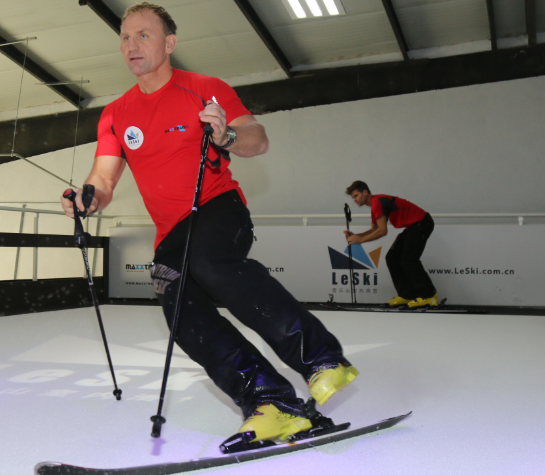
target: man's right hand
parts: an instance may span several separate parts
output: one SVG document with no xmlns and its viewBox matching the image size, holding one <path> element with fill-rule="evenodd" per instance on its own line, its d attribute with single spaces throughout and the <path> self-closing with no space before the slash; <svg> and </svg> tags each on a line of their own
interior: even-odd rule
<svg viewBox="0 0 545 475">
<path fill-rule="evenodd" d="M 71 218 L 74 218 L 74 212 L 73 205 L 72 201 L 68 199 L 61 195 L 61 204 L 63 208 L 65 215 Z M 86 211 L 82 200 L 83 190 L 80 188 L 78 188 L 74 191 L 76 192 L 75 201 L 77 208 L 82 212 Z M 98 201 L 95 196 L 93 199 L 86 215 L 93 213 L 98 207 Z"/>
</svg>

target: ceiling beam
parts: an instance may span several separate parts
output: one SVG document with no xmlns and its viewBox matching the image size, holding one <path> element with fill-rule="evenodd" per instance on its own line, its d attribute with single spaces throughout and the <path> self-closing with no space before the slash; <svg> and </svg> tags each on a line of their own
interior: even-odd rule
<svg viewBox="0 0 545 475">
<path fill-rule="evenodd" d="M 21 67 L 24 65 L 24 69 L 38 80 L 44 83 L 54 83 L 63 82 L 48 72 L 33 60 L 28 57 L 15 46 L 10 44 L 10 45 L 1 46 L 3 44 L 11 42 L 0 36 L 0 52 Z M 48 84 L 48 87 L 58 94 L 78 109 L 80 100 L 79 95 L 74 92 L 68 87 L 64 85 L 52 85 Z"/>
<path fill-rule="evenodd" d="M 278 44 L 251 5 L 248 0 L 234 0 L 237 5 L 273 56 L 282 68 L 289 78 L 293 77 L 291 70 L 292 65 L 291 64 Z"/>
<path fill-rule="evenodd" d="M 305 75 L 305 72 L 297 72 L 293 80 L 251 85 L 235 88 L 241 100 L 250 111 L 259 114 L 285 110 L 399 95 L 408 94 L 541 76 L 545 76 L 545 44 L 540 44 L 532 48 L 513 48 L 437 58 L 374 64 L 317 70 Z"/>
<path fill-rule="evenodd" d="M 101 0 L 79 0 L 79 6 L 87 6 L 94 12 L 109 26 L 119 35 L 121 26 L 121 19 Z"/>
<path fill-rule="evenodd" d="M 398 45 L 403 56 L 404 60 L 409 60 L 407 44 L 402 31 L 401 27 L 391 0 L 382 0 L 383 5 L 398 43 Z"/>
<path fill-rule="evenodd" d="M 525 0 L 526 22 L 526 28 L 528 39 L 528 46 L 533 47 L 537 45 L 537 13 L 536 0 Z"/>
<path fill-rule="evenodd" d="M 75 146 L 76 122 L 78 119 L 77 133 L 77 146 L 97 141 L 97 126 L 103 108 L 81 109 L 78 118 L 77 111 L 67 112 L 44 116 L 18 119 L 17 134 L 17 154 L 26 157 L 30 157 Z M 0 122 L 0 154 L 6 154 L 11 155 L 14 127 L 13 120 Z M 18 160 L 18 156 L 1 156 L 0 164 Z"/>
<path fill-rule="evenodd" d="M 497 39 L 495 21 L 494 8 L 493 4 L 493 0 L 486 0 L 487 6 L 489 25 L 490 36 L 491 44 L 491 48 L 493 51 L 497 50 Z"/>
</svg>

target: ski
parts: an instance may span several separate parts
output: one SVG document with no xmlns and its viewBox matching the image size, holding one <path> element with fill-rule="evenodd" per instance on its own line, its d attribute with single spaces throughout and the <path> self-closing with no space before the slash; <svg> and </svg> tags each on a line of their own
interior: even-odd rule
<svg viewBox="0 0 545 475">
<path fill-rule="evenodd" d="M 45 462 L 37 464 L 34 471 L 35 475 L 163 475 L 183 473 L 252 461 L 295 452 L 308 449 L 352 438 L 386 429 L 396 425 L 412 414 L 410 411 L 408 414 L 402 415 L 384 420 L 375 424 L 360 428 L 336 433 L 318 438 L 303 439 L 303 441 L 297 441 L 266 448 L 257 449 L 224 456 L 200 459 L 177 463 L 160 464 L 137 467 L 110 469 L 97 469 L 81 467 L 53 462 Z"/>
<path fill-rule="evenodd" d="M 335 310 L 361 312 L 386 312 L 409 313 L 437 313 L 458 314 L 462 313 L 471 314 L 485 314 L 489 312 L 487 310 L 471 309 L 460 307 L 449 306 L 445 305 L 446 298 L 440 302 L 438 306 L 410 308 L 406 305 L 391 307 L 386 304 L 379 304 L 375 306 L 361 307 L 347 306 L 328 301 L 324 304 L 321 303 L 320 306 L 329 310 Z"/>
</svg>

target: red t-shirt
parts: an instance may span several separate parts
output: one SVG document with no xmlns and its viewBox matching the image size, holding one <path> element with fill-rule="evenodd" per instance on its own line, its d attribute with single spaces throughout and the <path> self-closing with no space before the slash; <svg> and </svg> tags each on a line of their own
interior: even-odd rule
<svg viewBox="0 0 545 475">
<path fill-rule="evenodd" d="M 381 195 L 373 195 L 371 201 L 371 210 L 372 224 L 375 224 L 378 218 L 385 216 L 395 228 L 408 227 L 417 222 L 423 219 L 427 212 L 414 204 L 404 199 L 387 195 L 379 194 Z"/>
<path fill-rule="evenodd" d="M 105 108 L 98 125 L 98 142 L 96 156 L 113 156 L 126 158 L 148 211 L 157 227 L 155 246 L 182 220 L 190 214 L 195 191 L 201 152 L 200 148 L 204 124 L 199 118 L 199 112 L 204 109 L 206 101 L 215 99 L 226 112 L 227 124 L 239 116 L 251 114 L 242 104 L 235 91 L 224 82 L 216 78 L 174 69 L 172 79 L 159 90 L 151 94 L 143 94 L 137 85 Z M 200 197 L 200 205 L 229 190 L 236 189 L 246 203 L 237 181 L 232 179 L 228 160 L 221 158 L 221 166 L 213 167 L 207 161 Z M 207 156 L 213 161 L 218 158 L 218 152 L 210 145 Z"/>
</svg>

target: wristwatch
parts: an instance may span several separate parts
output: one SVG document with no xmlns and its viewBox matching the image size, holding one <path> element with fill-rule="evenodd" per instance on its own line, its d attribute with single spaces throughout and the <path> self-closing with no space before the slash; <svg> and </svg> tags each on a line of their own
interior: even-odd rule
<svg viewBox="0 0 545 475">
<path fill-rule="evenodd" d="M 227 148 L 231 146 L 235 141 L 237 136 L 236 132 L 232 127 L 228 126 L 226 131 L 228 138 L 228 139 L 227 143 L 219 147 L 222 148 Z"/>
</svg>

